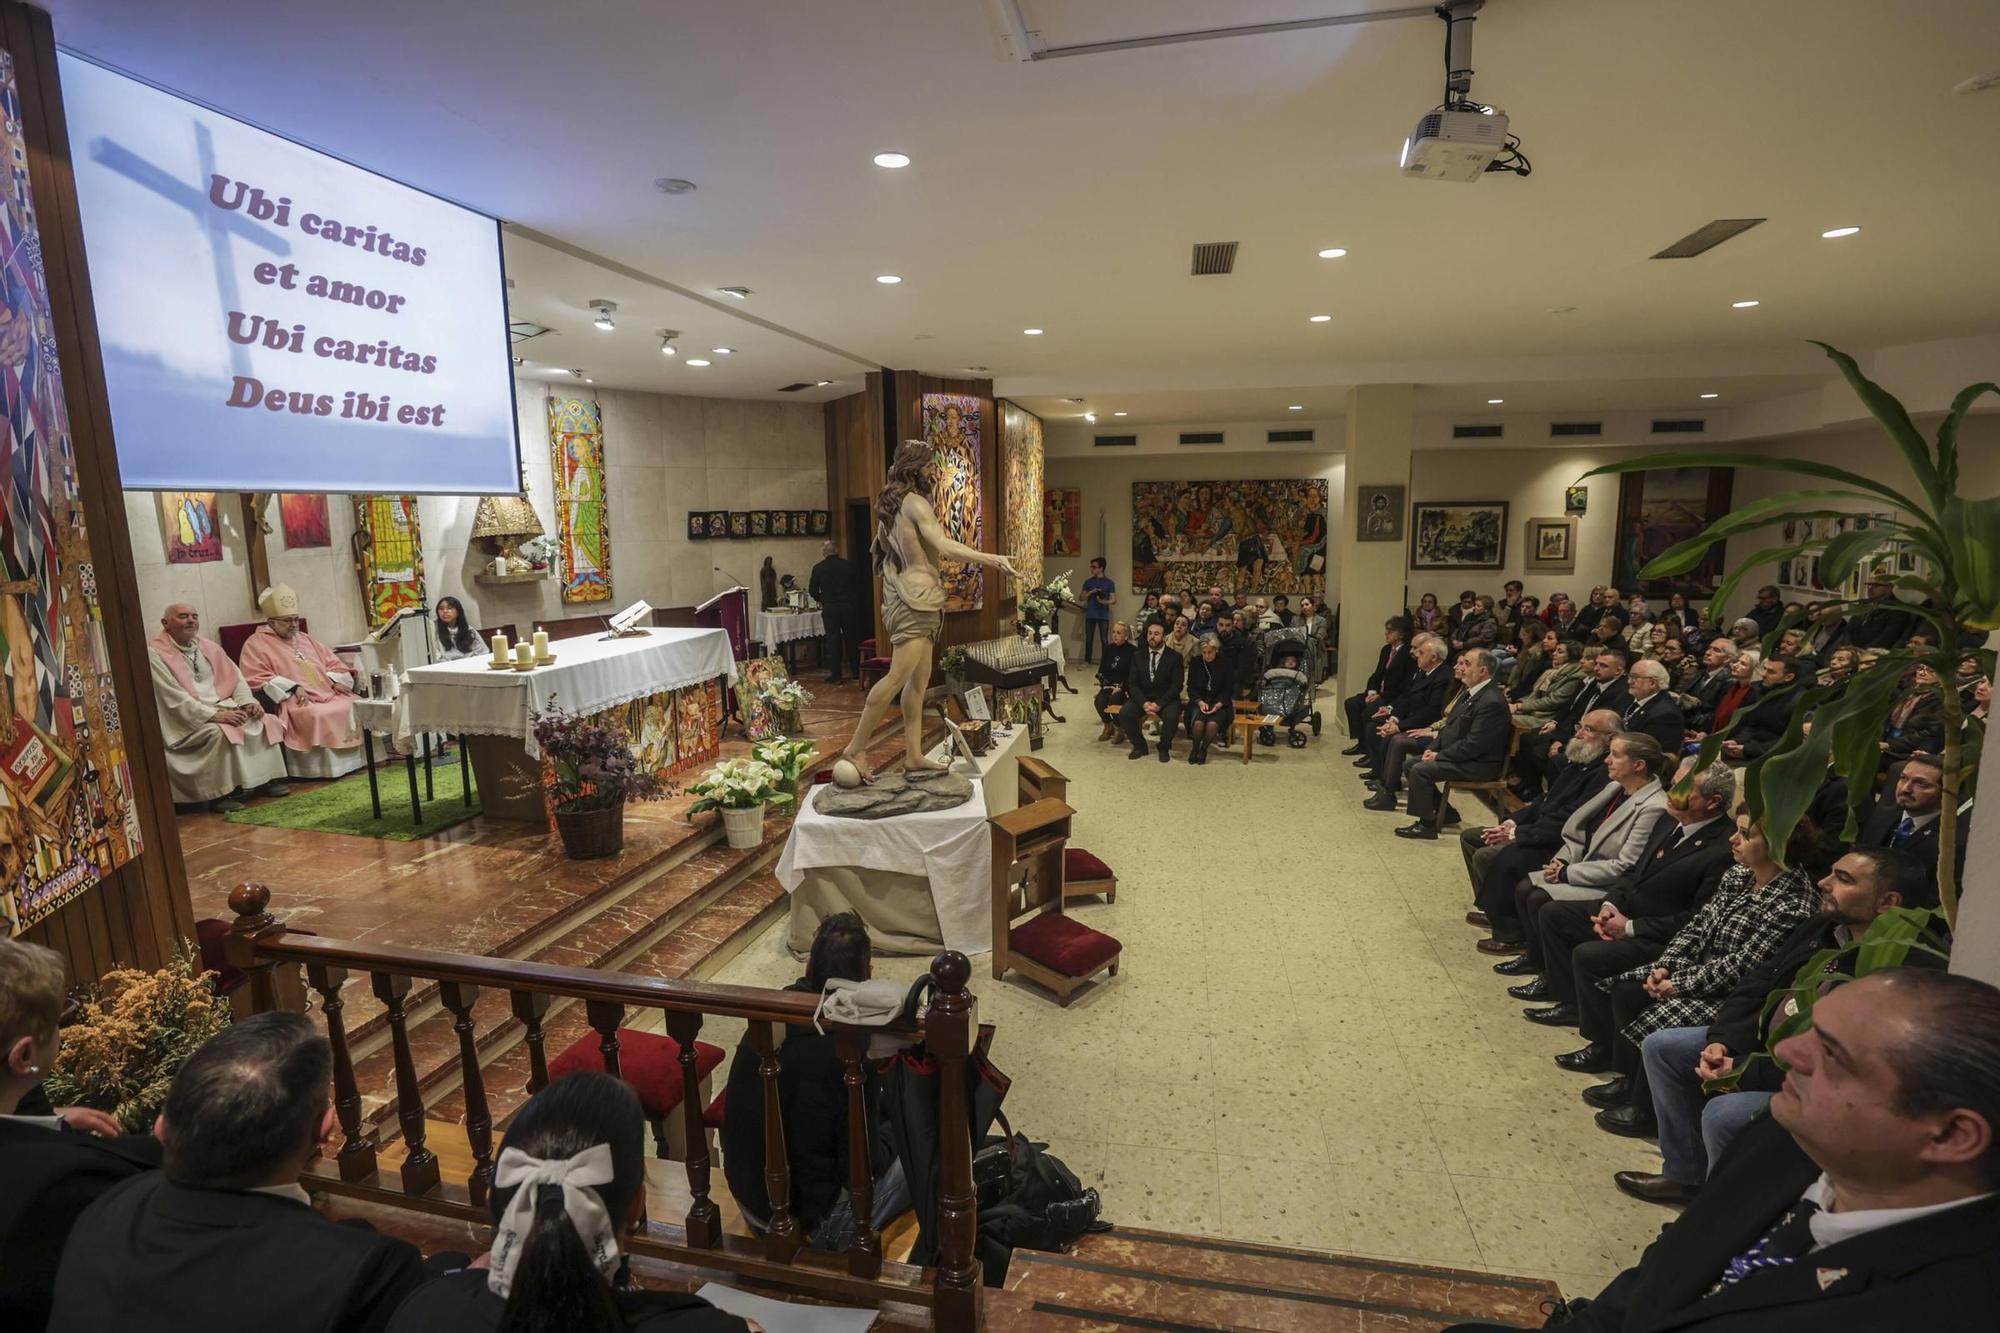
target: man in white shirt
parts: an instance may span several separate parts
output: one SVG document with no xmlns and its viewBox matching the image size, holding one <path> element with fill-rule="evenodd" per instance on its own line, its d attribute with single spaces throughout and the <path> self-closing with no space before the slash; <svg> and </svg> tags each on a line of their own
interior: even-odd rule
<svg viewBox="0 0 2000 1333">
<path fill-rule="evenodd" d="M 1765 1119 L 1739 1133 L 1687 1211 L 1593 1301 L 1556 1320 L 1567 1333 L 1610 1333 L 1630 1329 L 1733 1333 L 1821 1333 L 1825 1330 L 1991 1330 L 2000 1304 L 2000 1136 L 2000 989 L 1964 975 L 1907 968 L 1885 970 L 1837 987 L 1817 1000 L 1809 1029 L 1776 1043 L 1775 1054 L 1789 1069 Z"/>
<path fill-rule="evenodd" d="M 176 804 L 226 812 L 242 808 L 241 794 L 288 795 L 282 743 L 286 731 L 282 719 L 263 710 L 241 672 L 214 641 L 199 637 L 200 615 L 192 605 L 177 603 L 167 607 L 161 618 L 162 631 L 147 642 L 171 785 Z"/>
</svg>

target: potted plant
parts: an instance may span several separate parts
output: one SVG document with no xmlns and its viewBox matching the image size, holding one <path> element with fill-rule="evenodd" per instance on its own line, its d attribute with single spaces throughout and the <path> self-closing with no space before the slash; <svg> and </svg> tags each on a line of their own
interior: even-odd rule
<svg viewBox="0 0 2000 1333">
<path fill-rule="evenodd" d="M 814 697 L 798 681 L 790 679 L 767 680 L 759 689 L 758 697 L 772 713 L 773 720 L 780 732 L 793 735 L 802 730 L 801 709 Z"/>
<path fill-rule="evenodd" d="M 785 789 L 796 800 L 801 778 L 807 763 L 817 751 L 814 743 L 808 739 L 788 739 L 782 735 L 755 743 L 752 747 L 752 757 L 776 769 L 783 775 Z"/>
<path fill-rule="evenodd" d="M 193 1052 L 230 1023 L 229 1005 L 216 995 L 192 945 L 185 945 L 167 967 L 151 972 L 129 969 L 113 970 L 94 986 L 86 988 L 79 1018 L 62 1029 L 62 1050 L 45 1084 L 53 1104 L 91 1107 L 111 1114 L 128 1134 L 150 1132 L 175 1074 Z"/>
<path fill-rule="evenodd" d="M 622 728 L 601 725 L 556 706 L 552 698 L 549 709 L 531 715 L 534 738 L 543 755 L 543 791 L 570 859 L 590 859 L 614 855 L 622 850 L 623 810 L 626 803 L 656 800 L 668 795 L 672 788 L 656 774 L 642 769 L 632 754 L 629 737 Z"/>
<path fill-rule="evenodd" d="M 948 692 L 955 697 L 962 697 L 965 689 L 963 673 L 968 654 L 963 644 L 946 647 L 940 655 L 938 661 Z"/>
<path fill-rule="evenodd" d="M 689 810 L 690 814 L 719 809 L 729 845 L 734 848 L 755 848 L 763 841 L 763 823 L 768 806 L 792 803 L 795 795 L 785 789 L 785 773 L 772 765 L 752 756 L 727 760 L 713 767 L 689 789 L 700 797 Z"/>
<path fill-rule="evenodd" d="M 1746 557 L 1720 581 L 1711 604 L 1720 608 L 1754 567 L 1817 552 L 1820 580 L 1836 589 L 1865 561 L 1922 601 L 1899 604 L 1934 632 L 1934 641 L 1889 648 L 1850 684 L 1808 688 L 1785 735 L 1769 752 L 1747 764 L 1746 801 L 1773 848 L 1784 846 L 1812 799 L 1830 762 L 1847 780 L 1850 808 L 1844 837 L 1853 837 L 1858 812 L 1873 796 L 1885 720 L 1898 703 L 1904 674 L 1926 665 L 1940 682 L 1954 682 L 1961 657 L 1976 657 L 1983 675 L 1994 673 L 1994 652 L 1961 644 L 1962 631 L 1975 643 L 2000 624 L 2000 498 L 1960 495 L 1958 430 L 1976 401 L 2000 386 L 1981 382 L 1960 391 L 1931 442 L 1920 433 L 1902 403 L 1865 376 L 1852 357 L 1818 342 L 1887 434 L 1909 473 L 1909 484 L 1893 486 L 1817 460 L 1772 458 L 1731 451 L 1668 452 L 1605 465 L 1582 476 L 1666 468 L 1717 467 L 1758 468 L 1811 479 L 1813 486 L 1744 504 L 1649 561 L 1639 572 L 1646 579 L 1672 578 L 1694 570 L 1712 546 L 1734 535 L 1779 527 L 1799 518 L 1851 517 L 1855 501 L 1874 509 L 1888 502 L 1898 513 L 1871 519 L 1870 526 L 1786 544 L 1782 538 Z M 1966 714 L 1955 687 L 1938 688 L 1944 719 L 1943 808 L 1950 813 L 1972 794 L 1985 728 L 1984 719 Z M 1958 921 L 1957 821 L 1948 815 L 1939 824 L 1937 879 L 1944 916 L 1954 930 Z M 1714 761 L 1745 709 L 1701 744 L 1696 771 Z M 1791 612 L 1763 640 L 1766 653 L 1804 617 Z M 1829 600 L 1839 614 L 1869 609 L 1863 599 Z"/>
</svg>

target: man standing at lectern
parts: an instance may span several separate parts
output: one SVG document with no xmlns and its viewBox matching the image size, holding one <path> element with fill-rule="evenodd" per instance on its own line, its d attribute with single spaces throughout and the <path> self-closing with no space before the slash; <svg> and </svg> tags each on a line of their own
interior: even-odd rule
<svg viewBox="0 0 2000 1333">
<path fill-rule="evenodd" d="M 150 664 L 161 721 L 172 792 L 177 803 L 204 806 L 220 814 L 242 808 L 240 793 L 286 796 L 282 719 L 267 713 L 252 695 L 250 685 L 217 643 L 199 636 L 199 613 L 189 604 L 172 604 L 161 617 L 162 630 L 148 641 Z"/>
<path fill-rule="evenodd" d="M 263 591 L 258 604 L 267 621 L 246 640 L 239 658 L 250 687 L 278 702 L 290 772 L 299 777 L 334 778 L 360 767 L 360 736 L 352 709 L 355 696 L 351 671 L 334 653 L 300 627 L 300 603 L 295 591 L 283 583 Z"/>
<path fill-rule="evenodd" d="M 859 646 L 861 635 L 857 570 L 853 564 L 841 557 L 834 541 L 823 542 L 822 558 L 811 571 L 808 588 L 810 597 L 821 606 L 825 651 L 824 659 L 830 670 L 829 683 L 840 683 L 849 678 L 858 676 Z"/>
</svg>

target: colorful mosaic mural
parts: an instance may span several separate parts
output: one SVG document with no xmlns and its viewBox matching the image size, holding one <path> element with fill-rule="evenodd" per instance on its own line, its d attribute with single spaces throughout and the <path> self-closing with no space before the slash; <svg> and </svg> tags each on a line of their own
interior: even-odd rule
<svg viewBox="0 0 2000 1333">
<path fill-rule="evenodd" d="M 982 547 L 983 509 L 980 468 L 982 432 L 981 398 L 954 394 L 923 394 L 921 401 L 923 437 L 935 451 L 930 502 L 949 536 L 969 546 Z M 940 560 L 939 568 L 946 595 L 945 611 L 977 609 L 983 606 L 984 581 L 980 567 L 960 561 Z"/>
<path fill-rule="evenodd" d="M 1323 592 L 1327 559 L 1327 487 L 1319 478 L 1298 479 L 1134 482 L 1132 551 L 1134 588 L 1177 591 L 1220 586 L 1229 595 Z"/>
<path fill-rule="evenodd" d="M 356 530 L 353 537 L 357 568 L 370 627 L 380 626 L 407 609 L 426 607 L 421 532 L 415 496 L 376 495 L 353 497 Z"/>
<path fill-rule="evenodd" d="M 584 604 L 611 600 L 612 590 L 601 409 L 596 400 L 552 397 L 547 402 L 563 603 Z"/>
<path fill-rule="evenodd" d="M 1020 576 L 1018 590 L 1039 587 L 1043 580 L 1044 533 L 1043 488 L 1044 460 L 1043 424 L 1040 418 L 1010 402 L 1001 406 L 1001 453 L 1004 526 L 1004 552 L 1011 557 Z"/>
</svg>

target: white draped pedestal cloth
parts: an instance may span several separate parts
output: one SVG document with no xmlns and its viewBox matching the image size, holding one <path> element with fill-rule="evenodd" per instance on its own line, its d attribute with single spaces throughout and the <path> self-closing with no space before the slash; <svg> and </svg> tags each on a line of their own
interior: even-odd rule
<svg viewBox="0 0 2000 1333">
<path fill-rule="evenodd" d="M 791 943 L 796 950 L 808 945 L 819 920 L 836 911 L 855 910 L 864 917 L 876 947 L 893 952 L 920 952 L 944 947 L 971 955 L 991 951 L 991 848 L 984 795 L 980 792 L 954 809 L 867 820 L 823 816 L 813 808 L 820 786 L 807 789 L 775 873 L 792 898 Z"/>
<path fill-rule="evenodd" d="M 718 628 L 650 628 L 642 635 L 614 638 L 580 637 L 552 642 L 556 663 L 527 672 L 491 669 L 489 657 L 473 657 L 411 669 L 402 687 L 400 724 L 410 731 L 464 734 L 487 815 L 535 822 L 544 818 L 538 775 L 541 753 L 532 735 L 531 714 L 554 706 L 586 716 L 649 696 L 718 678 L 735 679 L 735 664 L 726 632 Z"/>
<path fill-rule="evenodd" d="M 783 643 L 819 638 L 824 635 L 824 620 L 820 610 L 796 612 L 757 611 L 754 616 L 753 636 L 764 644 L 767 651 L 774 651 Z"/>
<path fill-rule="evenodd" d="M 952 770 L 976 782 L 982 791 L 986 812 L 990 816 L 1016 809 L 1019 803 L 1018 759 L 1028 752 L 1029 730 L 1025 725 L 994 729 L 989 750 L 970 760 L 950 737 L 926 752 L 934 761 L 951 764 Z"/>
</svg>

